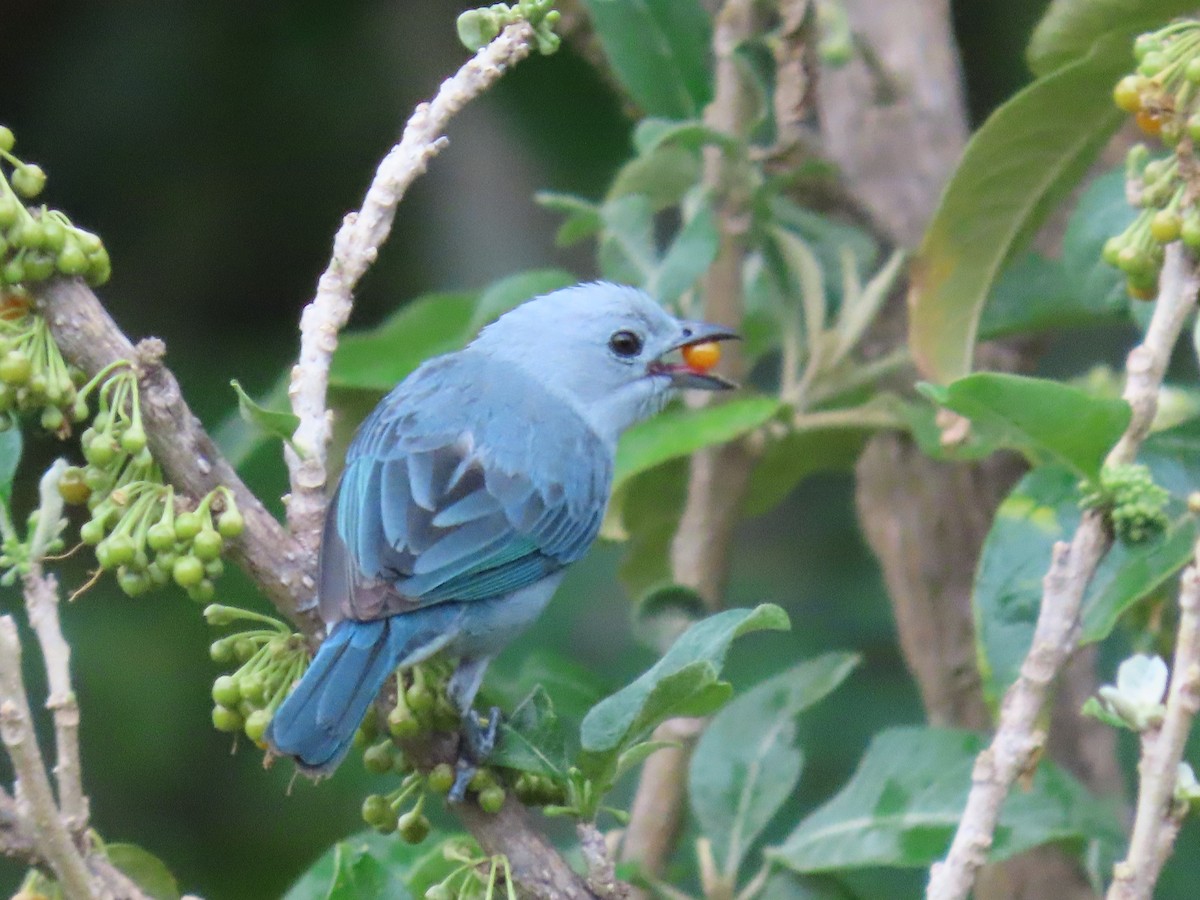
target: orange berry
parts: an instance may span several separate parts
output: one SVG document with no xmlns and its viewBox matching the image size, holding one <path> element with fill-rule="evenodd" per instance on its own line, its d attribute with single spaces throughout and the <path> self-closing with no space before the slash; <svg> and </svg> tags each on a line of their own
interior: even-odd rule
<svg viewBox="0 0 1200 900">
<path fill-rule="evenodd" d="M 715 342 L 705 342 L 686 346 L 682 350 L 683 359 L 690 368 L 701 372 L 705 372 L 714 367 L 720 360 L 721 352 L 719 344 Z"/>
<path fill-rule="evenodd" d="M 30 309 L 29 295 L 23 292 L 12 291 L 0 293 L 0 319 L 11 321 L 22 318 Z"/>
<path fill-rule="evenodd" d="M 1148 136 L 1157 136 L 1161 133 L 1162 127 L 1162 118 L 1156 113 L 1143 109 L 1139 109 L 1135 115 L 1135 121 L 1140 130 Z"/>
</svg>

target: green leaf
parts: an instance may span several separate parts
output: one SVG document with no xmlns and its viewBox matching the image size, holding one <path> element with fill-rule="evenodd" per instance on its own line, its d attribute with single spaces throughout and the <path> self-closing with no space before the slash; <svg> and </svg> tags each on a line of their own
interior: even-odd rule
<svg viewBox="0 0 1200 900">
<path fill-rule="evenodd" d="M 1111 84 L 1130 66 L 1127 41 L 1109 38 L 1098 42 L 1087 56 L 1037 80 L 999 107 L 973 136 L 942 197 L 912 270 L 909 341 L 921 371 L 931 379 L 944 384 L 969 372 L 982 308 L 1005 262 L 1022 248 L 1051 210 L 1068 193 L 1123 117 L 1110 100 Z"/>
<path fill-rule="evenodd" d="M 136 845 L 125 843 L 105 844 L 104 851 L 111 863 L 134 882 L 146 895 L 154 900 L 179 900 L 180 892 L 176 880 L 164 863 L 146 850 Z"/>
<path fill-rule="evenodd" d="M 707 145 L 717 145 L 728 151 L 732 151 L 738 148 L 739 142 L 731 136 L 711 128 L 699 120 L 676 120 L 648 117 L 640 121 L 634 129 L 633 142 L 638 155 L 649 155 L 666 143 L 676 144 L 685 148 L 695 150 Z"/>
<path fill-rule="evenodd" d="M 1072 306 L 1081 312 L 1097 317 L 1116 317 L 1128 314 L 1130 303 L 1124 274 L 1116 268 L 1105 263 L 1101 257 L 1102 248 L 1108 239 L 1123 232 L 1136 216 L 1136 211 L 1129 205 L 1125 192 L 1125 173 L 1121 168 L 1105 174 L 1096 179 L 1082 195 L 1068 222 L 1063 240 L 1062 265 L 1071 292 Z"/>
<path fill-rule="evenodd" d="M 632 195 L 643 196 L 649 203 L 650 209 L 656 212 L 679 203 L 689 189 L 698 182 L 701 172 L 701 162 L 698 153 L 676 145 L 662 145 L 648 155 L 635 157 L 623 165 L 614 178 L 606 198 L 606 203 Z"/>
<path fill-rule="evenodd" d="M 499 766 L 549 777 L 561 782 L 564 778 L 567 765 L 564 738 L 552 701 L 543 687 L 538 685 L 500 726 L 500 741 L 489 761 Z"/>
<path fill-rule="evenodd" d="M 679 119 L 695 117 L 711 99 L 709 67 L 710 19 L 699 0 L 584 0 L 597 33 L 616 74 L 633 99 L 648 115 Z"/>
<path fill-rule="evenodd" d="M 706 272 L 715 259 L 718 251 L 719 237 L 714 214 L 707 200 L 703 200 L 685 223 L 670 245 L 646 287 L 648 292 L 664 305 L 671 306 Z"/>
<path fill-rule="evenodd" d="M 1133 61 L 1129 44 L 1137 33 L 1165 24 L 1172 17 L 1194 11 L 1195 5 L 1184 0 L 1053 0 L 1033 32 L 1025 54 L 1030 68 L 1037 75 L 1044 75 L 1086 54 L 1096 41 L 1112 32 L 1123 34 L 1126 46 L 1123 55 L 1127 68 L 1133 69 Z"/>
<path fill-rule="evenodd" d="M 730 644 L 738 636 L 757 630 L 785 630 L 790 627 L 786 612 L 772 604 L 763 604 L 751 609 L 732 609 L 714 615 L 690 627 L 653 667 L 629 685 L 597 704 L 586 716 L 581 727 L 581 742 L 584 750 L 596 754 L 615 755 L 624 747 L 639 740 L 659 722 L 662 714 L 684 714 L 683 709 L 694 715 L 694 709 L 706 707 L 720 691 L 717 679 Z M 697 706 L 688 706 L 694 700 Z"/>
<path fill-rule="evenodd" d="M 624 553 L 619 572 L 621 583 L 631 598 L 638 599 L 655 589 L 671 582 L 670 546 L 678 527 L 686 497 L 689 468 L 683 457 L 628 479 L 610 503 L 610 532 L 618 530 L 625 541 Z"/>
<path fill-rule="evenodd" d="M 702 448 L 730 441 L 763 425 L 781 409 L 782 405 L 777 397 L 745 395 L 720 404 L 697 409 L 677 408 L 647 420 L 629 429 L 622 437 L 617 451 L 613 489 L 619 488 L 632 477 L 673 459 L 689 455 Z"/>
<path fill-rule="evenodd" d="M 412 300 L 374 329 L 345 335 L 340 339 L 330 371 L 331 387 L 365 389 L 382 393 L 390 390 L 429 357 L 459 349 L 463 344 L 475 312 L 477 294 L 470 292 L 427 294 Z"/>
<path fill-rule="evenodd" d="M 976 733 L 946 729 L 912 727 L 889 729 L 875 736 L 846 787 L 801 822 L 781 846 L 766 850 L 770 858 L 801 873 L 876 867 L 925 867 L 944 855 L 965 805 L 975 757 L 985 744 Z M 1098 839 L 1116 845 L 1124 839 L 1114 810 L 1053 764 L 1044 761 L 1035 772 L 1030 789 L 1011 792 L 1002 808 L 989 859 L 1001 860 L 1027 849 L 1053 841 Z"/>
<path fill-rule="evenodd" d="M 762 891 L 757 900 L 856 900 L 855 896 L 831 878 L 820 876 L 805 876 L 785 869 L 777 868 L 771 872 Z"/>
<path fill-rule="evenodd" d="M 649 201 L 644 195 L 635 193 L 607 201 L 601 209 L 605 227 L 598 249 L 598 260 L 603 277 L 614 282 L 643 286 L 651 279 L 659 261 L 654 239 L 653 212 Z"/>
<path fill-rule="evenodd" d="M 1082 477 L 1096 479 L 1105 456 L 1123 432 L 1130 418 L 1130 408 L 1123 400 L 1095 397 L 1080 389 L 1052 380 L 998 373 L 983 372 L 960 378 L 944 388 L 922 384 L 921 391 L 941 405 L 969 418 L 980 439 L 989 445 L 1019 450 L 1036 463 L 1052 459 L 1068 466 Z"/>
<path fill-rule="evenodd" d="M 574 284 L 579 280 L 566 270 L 552 268 L 525 271 L 498 280 L 483 291 L 478 298 L 474 314 L 462 335 L 462 343 L 469 341 L 479 329 L 493 321 L 506 312 L 531 299 Z"/>
<path fill-rule="evenodd" d="M 979 325 L 979 339 L 986 340 L 1016 334 L 1023 334 L 1087 323 L 1095 318 L 1081 311 L 1061 261 L 1047 259 L 1034 251 L 1019 256 L 1006 267 L 994 286 L 983 309 Z"/>
<path fill-rule="evenodd" d="M 674 741 L 652 741 L 639 742 L 622 752 L 618 758 L 616 767 L 615 778 L 619 778 L 627 772 L 635 768 L 643 762 L 650 756 L 662 749 L 680 747 L 679 743 Z"/>
<path fill-rule="evenodd" d="M 691 806 L 705 836 L 711 840 L 718 867 L 732 882 L 752 845 L 794 790 L 801 773 L 804 755 L 797 745 L 796 718 L 805 710 L 832 692 L 861 661 L 855 654 L 831 653 L 802 663 L 763 682 L 729 704 L 709 724 L 691 757 L 688 792 Z"/>
<path fill-rule="evenodd" d="M 240 415 L 248 423 L 253 425 L 266 434 L 277 438 L 289 444 L 299 424 L 299 417 L 290 412 L 271 410 L 259 405 L 246 393 L 238 381 L 234 379 L 230 383 L 237 395 Z"/>
<path fill-rule="evenodd" d="M 381 835 L 369 830 L 332 845 L 287 892 L 284 900 L 411 900 L 415 896 L 406 884 L 408 873 L 427 853 L 427 844 L 418 847 L 398 840 L 393 835 Z M 437 842 L 441 838 L 435 833 L 430 840 Z"/>
<path fill-rule="evenodd" d="M 836 428 L 832 429 L 794 431 L 778 439 L 770 441 L 756 463 L 752 472 L 744 507 L 747 517 L 764 514 L 781 502 L 810 475 L 825 471 L 846 471 L 852 468 L 866 439 L 874 432 L 869 429 Z"/>
<path fill-rule="evenodd" d="M 1077 474 L 1059 466 L 1046 466 L 1027 474 L 1001 503 L 982 549 L 972 594 L 976 628 L 977 652 L 985 699 L 996 708 L 1029 649 L 1042 596 L 1042 583 L 1055 541 L 1069 540 L 1081 519 Z M 1085 592 L 1081 612 L 1083 643 L 1097 642 L 1109 636 L 1122 613 L 1163 587 L 1188 562 L 1198 531 L 1183 499 L 1200 484 L 1200 429 L 1193 423 L 1151 436 L 1139 458 L 1149 466 L 1157 481 L 1172 492 L 1174 498 L 1168 509 L 1170 524 L 1159 538 L 1132 546 L 1117 542 L 1102 561 Z"/>
<path fill-rule="evenodd" d="M 534 201 L 545 208 L 564 214 L 566 218 L 556 233 L 555 242 L 559 247 L 569 246 L 579 241 L 592 236 L 601 231 L 603 224 L 599 206 L 582 198 L 569 194 L 545 191 L 534 194 Z"/>
<path fill-rule="evenodd" d="M 11 500 L 12 485 L 21 459 L 23 448 L 23 440 L 21 430 L 16 423 L 10 422 L 8 427 L 0 433 L 0 501 L 6 504 Z"/>
</svg>

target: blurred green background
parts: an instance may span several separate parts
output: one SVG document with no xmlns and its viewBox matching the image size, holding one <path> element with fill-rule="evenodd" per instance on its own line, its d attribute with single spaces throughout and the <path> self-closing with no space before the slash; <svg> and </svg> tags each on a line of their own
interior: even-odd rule
<svg viewBox="0 0 1200 900">
<path fill-rule="evenodd" d="M 396 138 L 407 113 L 465 58 L 452 23 L 465 4 L 406 0 L 400 2 L 124 3 L 0 0 L 0 121 L 15 129 L 18 153 L 49 171 L 48 201 L 106 238 L 115 275 L 100 293 L 130 336 L 159 335 L 196 413 L 215 427 L 235 403 L 227 381 L 238 377 L 251 393 L 267 390 L 294 356 L 299 311 L 311 296 L 343 212 L 358 205 L 376 163 Z M 353 758 L 321 786 L 291 781 L 286 764 L 264 773 L 253 747 L 231 755 L 230 739 L 209 727 L 212 633 L 189 600 L 174 590 L 131 601 L 105 580 L 63 612 L 83 714 L 83 763 L 95 826 L 107 840 L 137 842 L 168 862 L 185 889 L 213 899 L 276 897 L 333 840 L 362 827 L 357 808 L 370 780 Z M 531 58 L 453 122 L 449 146 L 402 203 L 392 240 L 359 291 L 353 327 L 366 327 L 427 289 L 475 289 L 514 271 L 551 264 L 594 277 L 589 248 L 555 249 L 555 217 L 530 202 L 540 187 L 598 196 L 627 152 L 630 127 L 612 90 L 569 46 L 552 58 Z M 874 730 L 921 719 L 916 693 L 899 656 L 879 574 L 857 532 L 848 477 L 809 481 L 785 507 L 741 529 L 729 603 L 780 602 L 800 625 L 790 635 L 756 635 L 735 649 L 731 664 L 735 684 L 747 685 L 803 657 L 834 648 L 859 651 L 866 663 L 835 696 L 806 719 L 808 764 L 788 822 L 842 785 Z M 553 648 L 584 666 L 604 688 L 619 686 L 653 658 L 630 635 L 628 607 L 613 576 L 620 549 L 604 545 L 575 569 L 542 622 L 499 660 L 491 683 L 502 695 L 528 657 Z M 976 120 L 1025 81 L 1021 51 L 1042 1 L 955 5 Z M 264 497 L 278 497 L 285 480 L 275 447 L 252 458 L 244 475 Z M 53 455 L 78 451 L 41 438 L 30 446 L 25 471 L 31 480 Z M 231 572 L 218 585 L 224 603 L 258 604 L 242 578 Z M 40 697 L 39 659 L 28 641 L 26 671 Z M 62 572 L 68 590 L 85 580 L 83 566 L 73 561 Z M 13 890 L 21 870 L 2 862 L 0 890 Z M 19 602 L 11 588 L 0 601 L 7 611 Z"/>
</svg>

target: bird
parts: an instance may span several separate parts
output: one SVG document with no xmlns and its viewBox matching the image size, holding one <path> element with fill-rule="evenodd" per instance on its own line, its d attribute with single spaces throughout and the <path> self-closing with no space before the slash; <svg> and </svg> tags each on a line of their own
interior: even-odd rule
<svg viewBox="0 0 1200 900">
<path fill-rule="evenodd" d="M 366 418 L 349 446 L 342 475 L 328 506 L 318 557 L 317 603 L 327 634 L 301 679 L 277 709 L 264 736 L 273 755 L 294 758 L 301 772 L 317 777 L 330 773 L 347 753 L 360 722 L 390 674 L 441 654 L 458 661 L 446 690 L 463 723 L 458 776 L 450 797 L 461 800 L 467 778 L 493 749 L 499 715 L 494 710 L 484 729 L 472 707 L 489 661 L 538 617 L 564 577 L 566 567 L 582 558 L 599 533 L 611 489 L 618 437 L 630 426 L 659 412 L 681 389 L 728 390 L 733 383 L 708 370 L 712 353 L 691 354 L 691 349 L 738 337 L 725 326 L 676 318 L 639 288 L 594 281 L 545 293 L 510 310 L 488 325 L 463 349 L 427 360 L 390 392 Z M 703 367 L 688 363 L 689 355 L 705 359 Z"/>
</svg>

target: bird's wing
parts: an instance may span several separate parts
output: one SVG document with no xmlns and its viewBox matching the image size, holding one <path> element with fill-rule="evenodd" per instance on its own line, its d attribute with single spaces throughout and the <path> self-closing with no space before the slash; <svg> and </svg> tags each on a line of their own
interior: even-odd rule
<svg viewBox="0 0 1200 900">
<path fill-rule="evenodd" d="M 337 605 L 343 615 L 368 619 L 428 603 L 496 597 L 533 583 L 582 556 L 599 532 L 611 478 L 611 451 L 573 408 L 518 373 L 494 371 L 495 365 L 457 353 L 426 366 L 381 403 L 354 440 L 327 524 L 321 559 L 321 606 Z"/>
</svg>

